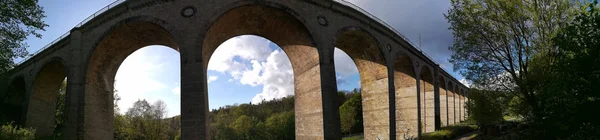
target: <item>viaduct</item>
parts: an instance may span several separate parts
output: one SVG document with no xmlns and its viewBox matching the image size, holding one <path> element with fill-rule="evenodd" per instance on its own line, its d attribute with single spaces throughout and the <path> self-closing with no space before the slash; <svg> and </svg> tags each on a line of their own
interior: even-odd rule
<svg viewBox="0 0 600 140">
<path fill-rule="evenodd" d="M 165 45 L 179 52 L 181 63 L 181 123 L 183 139 L 209 139 L 209 112 L 207 92 L 207 65 L 212 54 L 222 42 L 239 35 L 257 35 L 268 39 L 280 46 L 290 59 L 294 72 L 296 139 L 341 139 L 336 80 L 333 57 L 334 47 L 340 48 L 351 57 L 359 69 L 362 94 L 365 139 L 403 139 L 407 137 L 416 137 L 423 133 L 435 131 L 442 126 L 451 125 L 466 119 L 467 87 L 447 73 L 400 34 L 386 24 L 355 6 L 341 0 L 130 0 L 116 1 L 85 20 L 65 34 L 8 72 L 0 76 L 0 98 L 2 109 L 0 113 L 9 115 L 21 125 L 37 128 L 36 136 L 52 135 L 56 100 L 60 83 L 67 77 L 66 104 L 66 120 L 63 133 L 67 139 L 113 139 L 113 85 L 116 72 L 123 60 L 134 51 L 149 45 Z"/>
</svg>

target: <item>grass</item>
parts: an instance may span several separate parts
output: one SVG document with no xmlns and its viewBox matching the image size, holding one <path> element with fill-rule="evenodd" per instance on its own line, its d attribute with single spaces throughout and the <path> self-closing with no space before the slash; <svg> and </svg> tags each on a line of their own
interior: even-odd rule
<svg viewBox="0 0 600 140">
<path fill-rule="evenodd" d="M 473 124 L 473 122 L 469 121 L 460 124 L 442 127 L 440 130 L 434 132 L 426 133 L 422 134 L 421 139 L 426 140 L 449 140 L 474 131 L 478 129 L 478 126 Z M 474 137 L 473 134 L 472 137 Z"/>
<path fill-rule="evenodd" d="M 363 135 L 353 135 L 355 136 L 350 136 L 342 138 L 342 140 L 363 140 L 364 139 Z"/>
</svg>

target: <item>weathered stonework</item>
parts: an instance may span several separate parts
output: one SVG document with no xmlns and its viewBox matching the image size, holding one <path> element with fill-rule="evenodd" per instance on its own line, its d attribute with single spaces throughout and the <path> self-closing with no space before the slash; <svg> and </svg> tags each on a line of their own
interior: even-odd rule
<svg viewBox="0 0 600 140">
<path fill-rule="evenodd" d="M 440 116 L 441 126 L 447 126 L 448 124 L 448 91 L 446 90 L 447 86 L 446 82 L 444 78 L 440 76 L 439 79 L 439 88 L 438 86 L 439 92 Z"/>
<path fill-rule="evenodd" d="M 448 90 L 448 113 L 449 125 L 452 125 L 457 123 L 455 115 L 456 111 L 454 110 L 456 109 L 455 104 L 455 99 L 456 94 L 454 93 L 452 83 L 450 90 Z"/>
<path fill-rule="evenodd" d="M 418 134 L 418 113 L 417 94 L 418 94 L 416 86 L 416 75 L 414 71 L 414 68 L 410 59 L 408 56 L 399 56 L 396 60 L 395 65 L 394 82 L 396 89 L 396 139 L 403 139 L 406 137 L 416 137 Z"/>
<path fill-rule="evenodd" d="M 30 96 L 27 112 L 27 118 L 25 124 L 27 126 L 36 128 L 36 135 L 41 136 L 50 136 L 53 134 L 55 115 L 56 101 L 59 90 L 58 89 L 65 78 L 66 69 L 64 67 L 61 63 L 56 61 L 52 61 L 44 66 L 40 71 L 37 76 L 34 85 L 32 93 Z"/>
<path fill-rule="evenodd" d="M 268 39 L 280 46 L 290 59 L 294 72 L 296 139 L 341 139 L 336 81 L 333 60 L 333 51 L 335 46 L 349 54 L 359 69 L 361 81 L 365 139 L 400 139 L 419 136 L 418 132 L 431 132 L 437 127 L 436 123 L 443 125 L 454 124 L 456 119 L 466 116 L 465 109 L 458 111 L 467 99 L 455 96 L 459 88 L 466 88 L 455 79 L 447 79 L 443 82 L 433 80 L 438 76 L 451 77 L 401 37 L 381 24 L 353 8 L 332 1 L 310 0 L 229 0 L 209 1 L 187 0 L 128 0 L 98 15 L 81 26 L 71 30 L 68 36 L 0 77 L 0 102 L 2 106 L 10 106 L 11 110 L 0 110 L 0 113 L 9 113 L 18 123 L 38 128 L 38 135 L 49 135 L 51 131 L 54 103 L 60 80 L 68 77 L 66 106 L 65 139 L 113 139 L 113 84 L 117 69 L 124 59 L 136 50 L 149 45 L 164 45 L 180 52 L 181 66 L 181 114 L 183 139 L 210 139 L 208 120 L 207 66 L 210 58 L 218 46 L 226 40 L 239 35 L 257 35 Z"/>
<path fill-rule="evenodd" d="M 348 29 L 337 38 L 335 46 L 346 52 L 354 61 L 360 73 L 363 115 L 364 121 L 364 137 L 367 139 L 389 139 L 389 118 L 388 93 L 387 87 L 388 79 L 387 68 L 383 56 L 377 52 L 381 52 L 378 48 L 376 40 L 360 29 Z"/>
<path fill-rule="evenodd" d="M 459 90 L 457 86 L 455 84 L 453 92 L 454 94 L 453 102 L 454 110 L 453 108 L 454 113 L 453 111 L 454 115 L 453 117 L 454 119 L 454 123 L 456 124 L 460 123 L 460 103 L 459 105 L 460 101 L 459 101 L 460 99 Z"/>
<path fill-rule="evenodd" d="M 424 67 L 421 72 L 421 78 L 420 82 L 421 86 L 420 90 L 421 96 L 421 117 L 420 122 L 421 120 L 422 128 L 421 126 L 422 133 L 426 133 L 435 131 L 435 122 L 434 124 L 435 119 L 434 108 L 435 110 L 434 101 L 434 95 L 433 76 L 429 68 L 428 67 Z"/>
</svg>

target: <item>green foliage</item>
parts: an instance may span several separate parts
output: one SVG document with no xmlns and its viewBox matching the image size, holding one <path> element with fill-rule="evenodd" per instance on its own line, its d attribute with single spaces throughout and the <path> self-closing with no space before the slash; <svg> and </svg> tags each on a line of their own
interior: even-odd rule
<svg viewBox="0 0 600 140">
<path fill-rule="evenodd" d="M 361 95 L 359 94 L 355 94 L 352 96 L 339 107 L 340 114 L 341 128 L 342 132 L 348 134 L 352 133 L 361 132 L 363 128 L 362 108 Z"/>
<path fill-rule="evenodd" d="M 542 111 L 535 88 L 539 82 L 532 80 L 531 66 L 534 59 L 541 55 L 551 54 L 556 52 L 553 39 L 564 25 L 573 18 L 572 13 L 577 11 L 574 1 L 562 0 L 545 0 L 541 1 L 525 0 L 451 0 L 451 8 L 446 16 L 454 36 L 454 44 L 450 48 L 454 53 L 449 61 L 454 65 L 454 69 L 459 71 L 467 79 L 473 82 L 474 86 L 480 89 L 492 91 L 500 91 L 513 94 L 522 99 L 531 109 L 531 114 L 539 116 Z"/>
<path fill-rule="evenodd" d="M 253 129 L 252 129 L 257 123 L 257 121 L 253 118 L 251 118 L 245 115 L 241 115 L 241 116 L 237 118 L 234 122 L 232 127 L 238 138 L 247 139 L 254 139 L 252 133 L 251 133 Z"/>
<path fill-rule="evenodd" d="M 114 139 L 165 139 L 174 138 L 177 134 L 173 131 L 178 131 L 180 128 L 179 117 L 175 117 L 167 119 L 163 118 L 166 113 L 166 107 L 165 103 L 160 100 L 152 104 L 149 103 L 145 100 L 137 100 L 133 105 L 133 107 L 128 110 L 124 116 L 118 113 L 115 114 L 114 123 L 115 132 L 114 133 Z"/>
<path fill-rule="evenodd" d="M 0 130 L 0 140 L 32 140 L 36 137 L 34 135 L 35 133 L 35 129 L 29 128 L 22 128 L 12 123 L 8 123 L 4 125 L 3 124 Z"/>
<path fill-rule="evenodd" d="M 62 137 L 62 129 L 66 120 L 65 112 L 66 94 L 67 81 L 65 78 L 61 84 L 60 89 L 59 87 L 59 92 L 56 98 L 55 120 L 53 136 L 51 137 L 58 138 Z"/>
<path fill-rule="evenodd" d="M 516 96 L 512 96 L 514 97 L 509 101 L 508 106 L 508 112 L 509 112 L 511 117 L 517 117 L 530 116 L 529 112 L 527 112 L 531 109 L 529 107 L 523 100 Z"/>
<path fill-rule="evenodd" d="M 478 125 L 484 127 L 499 122 L 503 120 L 503 101 L 501 97 L 502 93 L 497 92 L 493 92 L 481 90 L 469 90 L 469 96 L 472 102 L 468 102 L 469 112 L 472 118 L 476 121 Z M 485 131 L 481 132 L 485 134 Z"/>
<path fill-rule="evenodd" d="M 233 106 L 227 106 L 211 111 L 211 127 L 210 131 L 211 139 L 281 139 L 291 139 L 295 138 L 295 120 L 293 110 L 294 112 L 294 96 L 289 96 L 281 99 L 269 101 L 264 101 L 258 104 L 244 104 Z"/>
<path fill-rule="evenodd" d="M 181 129 L 179 129 L 176 136 L 175 135 L 174 140 L 180 140 L 181 138 Z"/>
<path fill-rule="evenodd" d="M 534 60 L 538 61 L 532 67 L 532 72 L 537 75 L 531 79 L 538 83 L 536 89 L 539 99 L 537 103 L 541 105 L 541 117 L 533 120 L 532 135 L 543 138 L 580 139 L 591 139 L 600 137 L 600 121 L 598 120 L 600 113 L 592 110 L 597 110 L 600 106 L 600 76 L 600 30 L 600 15 L 597 0 L 592 3 L 586 3 L 576 15 L 574 20 L 568 23 L 555 39 L 556 52 L 546 55 L 541 55 Z"/>
<path fill-rule="evenodd" d="M 219 140 L 242 139 L 253 140 L 268 140 L 295 139 L 295 130 L 294 99 L 293 95 L 283 98 L 270 101 L 266 101 L 256 104 L 243 104 L 221 107 L 210 112 L 210 128 L 209 132 L 212 139 Z M 153 104 L 148 103 L 146 100 L 139 100 L 123 115 L 115 111 L 114 126 L 115 130 L 114 135 L 114 139 L 181 139 L 181 125 L 180 116 L 165 119 L 163 115 L 166 107 L 163 102 L 159 101 Z M 349 127 L 350 129 L 349 133 L 361 133 L 363 128 L 361 97 L 360 93 L 356 90 L 352 92 L 341 92 L 337 95 L 345 102 L 340 107 L 342 111 L 343 117 L 353 121 Z M 115 90 L 115 105 L 119 100 Z"/>
<path fill-rule="evenodd" d="M 285 112 L 274 114 L 266 120 L 266 127 L 268 130 L 268 135 L 267 139 L 272 139 L 276 140 L 281 139 L 294 139 L 295 137 L 295 119 L 293 110 Z"/>
<path fill-rule="evenodd" d="M 42 19 L 45 17 L 43 9 L 37 4 L 38 0 L 2 0 L 0 3 L 0 35 L 3 39 L 0 39 L 0 73 L 4 73 L 14 66 L 13 59 L 17 57 L 23 57 L 27 55 L 26 49 L 28 46 L 24 41 L 28 36 L 32 35 L 41 38 L 41 36 L 38 32 L 48 26 Z"/>
<path fill-rule="evenodd" d="M 470 93 L 472 99 L 479 98 L 473 103 L 472 116 L 481 124 L 492 124 L 496 121 L 499 112 L 509 113 L 518 118 L 524 118 L 525 129 L 517 135 L 510 134 L 512 138 L 558 139 L 597 139 L 600 135 L 600 114 L 597 110 L 600 106 L 600 51 L 600 19 L 599 6 L 597 0 L 590 2 L 584 0 L 582 5 L 577 1 L 558 0 L 554 1 L 533 1 L 529 0 L 517 1 L 495 0 L 453 0 L 451 9 L 446 17 L 449 21 L 454 32 L 455 42 L 454 46 L 450 47 L 455 53 L 452 57 L 451 61 L 455 66 L 466 78 L 473 81 L 476 88 L 481 90 Z M 502 94 L 500 99 L 496 99 L 498 93 Z M 472 94 L 475 92 L 487 94 Z M 485 107 L 485 103 L 491 104 Z"/>
<path fill-rule="evenodd" d="M 450 140 L 460 136 L 474 131 L 478 129 L 478 126 L 476 125 L 471 124 L 467 123 L 460 123 L 462 124 L 453 125 L 440 128 L 440 130 L 434 132 L 422 134 L 421 139 L 424 140 Z"/>
<path fill-rule="evenodd" d="M 211 127 L 210 132 L 211 139 L 219 140 L 240 139 L 280 140 L 281 139 L 295 139 L 294 96 L 284 97 L 285 98 L 270 101 L 266 101 L 256 104 L 242 104 L 222 107 L 211 111 L 210 124 Z M 360 92 L 356 91 L 348 91 L 338 92 L 338 97 L 343 104 L 340 104 L 341 120 L 349 120 L 350 123 L 341 123 L 350 129 L 346 133 L 357 133 L 362 132 L 362 109 Z"/>
<path fill-rule="evenodd" d="M 362 135 L 358 135 L 354 136 L 351 136 L 342 138 L 342 140 L 363 140 L 364 138 L 364 136 Z"/>
</svg>

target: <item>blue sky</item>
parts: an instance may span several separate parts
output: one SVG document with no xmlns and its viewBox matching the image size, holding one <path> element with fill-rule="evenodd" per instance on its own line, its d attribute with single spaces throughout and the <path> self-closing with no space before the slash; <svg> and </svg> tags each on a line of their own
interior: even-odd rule
<svg viewBox="0 0 600 140">
<path fill-rule="evenodd" d="M 236 103 L 247 103 L 278 98 L 293 94 L 293 81 L 289 60 L 279 47 L 266 39 L 260 37 L 247 35 L 235 37 L 223 43 L 216 51 L 209 63 L 208 79 L 209 83 L 209 105 L 211 109 Z M 452 43 L 452 34 L 448 29 L 448 24 L 442 14 L 447 12 L 450 6 L 449 1 L 429 0 L 348 0 L 389 24 L 413 42 L 418 44 L 418 35 L 422 35 L 422 50 L 430 56 L 452 75 L 458 79 L 464 79 L 452 70 L 452 66 L 447 60 L 452 53 L 447 49 Z M 178 115 L 180 111 L 179 80 L 180 73 L 179 64 L 179 52 L 163 46 L 148 46 L 133 53 L 122 63 L 116 77 L 116 88 L 122 98 L 119 104 L 123 113 L 138 99 L 146 99 L 152 102 L 160 99 L 166 102 L 168 110 L 168 116 Z M 42 33 L 42 38 L 29 37 L 26 41 L 30 46 L 28 50 L 32 53 L 38 50 L 72 28 L 81 21 L 112 2 L 114 0 L 97 0 L 91 1 L 69 0 L 42 0 L 39 4 L 44 8 L 47 17 L 43 20 L 49 25 Z M 336 72 L 338 80 L 338 90 L 349 90 L 359 87 L 359 76 L 356 67 L 349 57 L 340 50 L 336 50 L 335 54 Z"/>
</svg>

